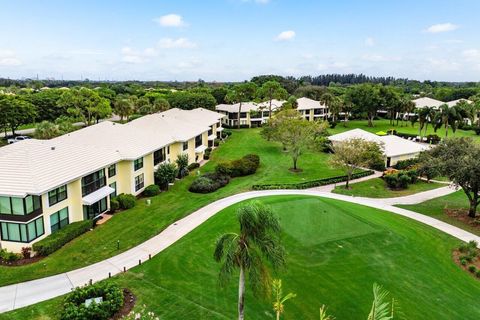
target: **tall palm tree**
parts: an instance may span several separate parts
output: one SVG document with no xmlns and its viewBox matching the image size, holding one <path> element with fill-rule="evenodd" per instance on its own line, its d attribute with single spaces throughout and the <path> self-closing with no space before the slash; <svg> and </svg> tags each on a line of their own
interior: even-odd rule
<svg viewBox="0 0 480 320">
<path fill-rule="evenodd" d="M 329 110 L 332 115 L 332 122 L 335 122 L 336 118 L 337 113 L 338 115 L 340 105 L 337 103 L 337 99 L 336 96 L 331 93 L 327 92 L 320 97 L 320 101 L 319 102 L 329 108 Z"/>
<path fill-rule="evenodd" d="M 422 137 L 422 131 L 427 122 L 428 114 L 428 110 L 425 108 L 419 108 L 415 110 L 418 118 L 419 124 L 419 132 L 420 140 Z"/>
<path fill-rule="evenodd" d="M 436 113 L 436 110 L 432 107 L 425 107 L 423 108 L 427 114 L 427 117 L 425 125 L 424 136 L 426 136 L 428 127 L 428 125 L 430 122 L 433 128 L 434 126 L 434 121 Z"/>
<path fill-rule="evenodd" d="M 446 104 L 442 104 L 439 108 L 434 119 L 435 126 L 434 129 L 435 131 L 443 125 L 445 129 L 445 137 L 448 137 L 448 129 L 451 127 L 454 134 L 455 134 L 459 121 L 463 120 L 462 116 L 457 107 L 450 107 Z"/>
<path fill-rule="evenodd" d="M 219 275 L 220 283 L 225 284 L 229 281 L 236 269 L 239 269 L 238 317 L 239 320 L 244 320 L 245 287 L 246 277 L 247 275 L 251 286 L 254 293 L 269 291 L 270 279 L 267 263 L 271 264 L 274 269 L 283 266 L 285 262 L 285 256 L 284 249 L 280 241 L 280 237 L 281 228 L 278 220 L 271 209 L 257 202 L 252 202 L 239 208 L 237 212 L 237 216 L 240 227 L 240 233 L 227 233 L 219 237 L 216 243 L 214 254 L 215 261 L 222 263 Z"/>
</svg>

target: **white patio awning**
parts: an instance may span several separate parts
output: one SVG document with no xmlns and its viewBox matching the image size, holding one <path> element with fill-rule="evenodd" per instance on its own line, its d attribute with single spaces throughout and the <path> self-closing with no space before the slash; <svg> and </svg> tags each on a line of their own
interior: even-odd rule
<svg viewBox="0 0 480 320">
<path fill-rule="evenodd" d="M 216 129 L 217 132 L 221 132 L 225 129 L 222 127 L 220 127 Z"/>
<path fill-rule="evenodd" d="M 200 147 L 195 148 L 195 153 L 200 153 L 204 152 L 207 148 L 207 146 L 203 145 L 198 146 Z"/>
<path fill-rule="evenodd" d="M 89 194 L 82 198 L 82 201 L 83 205 L 91 205 L 95 203 L 109 195 L 115 191 L 116 190 L 108 186 L 105 186 Z"/>
<path fill-rule="evenodd" d="M 216 139 L 216 135 L 212 134 L 213 135 L 208 136 L 208 140 L 211 141 L 212 141 Z"/>
</svg>

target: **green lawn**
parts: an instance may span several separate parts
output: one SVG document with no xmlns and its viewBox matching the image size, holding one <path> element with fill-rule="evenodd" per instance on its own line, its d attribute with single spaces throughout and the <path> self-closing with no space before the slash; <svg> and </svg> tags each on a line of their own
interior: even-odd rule
<svg viewBox="0 0 480 320">
<path fill-rule="evenodd" d="M 414 184 L 409 185 L 407 189 L 399 190 L 395 190 L 389 189 L 383 179 L 379 178 L 375 178 L 356 183 L 350 185 L 350 189 L 345 189 L 345 186 L 338 186 L 332 191 L 335 193 L 352 196 L 375 198 L 388 198 L 405 196 L 420 192 L 426 191 L 445 186 L 444 184 L 436 183 L 428 183 L 421 180 Z"/>
<path fill-rule="evenodd" d="M 452 262 L 451 251 L 458 245 L 459 241 L 437 230 L 400 216 L 374 209 L 330 199 L 294 196 L 265 197 L 259 200 L 271 206 L 279 216 L 284 229 L 283 238 L 287 253 L 287 268 L 275 275 L 283 280 L 285 292 L 295 292 L 298 297 L 287 302 L 284 319 L 317 319 L 320 305 L 327 304 L 329 312 L 339 319 L 366 319 L 372 299 L 371 287 L 374 282 L 381 284 L 398 300 L 406 319 L 478 319 L 480 315 L 477 298 L 480 294 L 480 283 Z M 218 286 L 217 278 L 219 267 L 212 258 L 215 239 L 222 233 L 236 231 L 238 226 L 234 215 L 238 204 L 220 212 L 172 246 L 148 262 L 126 274 L 112 280 L 132 289 L 138 298 L 138 304 L 145 304 L 163 319 L 233 319 L 236 315 L 237 278 L 233 279 L 230 285 L 223 289 Z M 61 297 L 37 305 L 0 315 L 0 319 L 48 319 L 57 317 Z M 271 300 L 253 297 L 247 288 L 246 319 L 272 319 Z"/>
<path fill-rule="evenodd" d="M 374 133 L 381 131 L 386 132 L 391 129 L 394 129 L 401 133 L 417 134 L 418 136 L 419 130 L 419 124 L 416 122 L 413 128 L 410 123 L 402 123 L 400 122 L 398 126 L 394 125 L 390 125 L 389 120 L 381 119 L 374 121 L 374 127 L 368 127 L 367 120 L 353 120 L 348 122 L 346 127 L 343 126 L 343 123 L 338 123 L 334 129 L 329 129 L 330 134 L 334 134 L 357 128 L 358 128 Z M 474 131 L 457 130 L 454 136 L 451 129 L 449 129 L 448 136 L 451 137 L 471 137 L 477 139 L 479 138 Z M 436 134 L 442 138 L 446 137 L 445 136 L 445 130 L 443 127 L 434 132 L 433 128 L 429 125 L 427 130 L 427 134 Z"/>
<path fill-rule="evenodd" d="M 211 194 L 193 194 L 188 191 L 188 187 L 194 178 L 193 174 L 182 181 L 176 183 L 169 191 L 152 198 L 152 205 L 147 207 L 144 200 L 139 200 L 135 208 L 115 215 L 105 224 L 98 227 L 93 231 L 79 237 L 56 252 L 38 263 L 17 267 L 8 267 L 0 266 L 0 286 L 48 276 L 89 265 L 115 255 L 149 239 L 160 232 L 173 222 L 214 201 L 233 194 L 249 190 L 251 185 L 259 183 L 292 182 L 299 182 L 308 179 L 316 179 L 343 174 L 339 171 L 329 168 L 326 164 L 329 155 L 321 153 L 307 153 L 300 158 L 299 165 L 304 171 L 297 174 L 293 173 L 288 170 L 291 164 L 288 155 L 282 152 L 280 145 L 266 141 L 260 137 L 258 129 L 237 131 L 212 154 L 212 160 L 201 169 L 202 172 L 212 170 L 219 161 L 238 158 L 248 153 L 255 153 L 259 155 L 262 163 L 255 175 L 233 179 L 230 184 Z M 120 240 L 121 249 L 117 251 L 117 240 Z"/>
<path fill-rule="evenodd" d="M 445 209 L 464 209 L 467 211 L 469 207 L 468 199 L 463 191 L 461 190 L 454 193 L 418 204 L 412 205 L 399 205 L 397 206 L 403 208 L 424 214 L 443 221 L 480 236 L 480 230 L 456 219 L 448 216 L 445 212 Z"/>
</svg>

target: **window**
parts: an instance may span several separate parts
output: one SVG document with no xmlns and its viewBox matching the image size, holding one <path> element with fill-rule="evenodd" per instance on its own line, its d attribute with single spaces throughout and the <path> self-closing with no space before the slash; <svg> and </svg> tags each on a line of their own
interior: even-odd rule
<svg viewBox="0 0 480 320">
<path fill-rule="evenodd" d="M 0 196 L 0 214 L 7 215 L 27 215 L 33 213 L 39 212 L 41 209 L 41 197 L 37 196 L 30 195 L 24 198 L 12 197 L 8 197 Z"/>
<path fill-rule="evenodd" d="M 183 143 L 183 151 L 186 151 L 188 148 L 188 141 L 184 142 Z"/>
<path fill-rule="evenodd" d="M 314 109 L 314 114 L 317 115 L 323 114 L 323 109 Z"/>
<path fill-rule="evenodd" d="M 247 113 L 245 112 L 241 112 L 240 115 L 241 120 L 242 118 L 244 118 L 242 119 L 247 118 Z"/>
<path fill-rule="evenodd" d="M 211 126 L 208 132 L 208 136 L 212 135 L 213 133 L 213 129 Z"/>
<path fill-rule="evenodd" d="M 108 167 L 108 177 L 110 178 L 116 175 L 116 164 L 112 164 L 112 165 Z"/>
<path fill-rule="evenodd" d="M 67 186 L 65 185 L 62 186 L 49 192 L 48 195 L 49 202 L 49 206 L 52 206 L 59 202 L 60 202 L 66 199 L 67 197 Z"/>
<path fill-rule="evenodd" d="M 144 186 L 144 174 L 141 174 L 135 177 L 135 191 L 137 191 L 143 188 Z"/>
<path fill-rule="evenodd" d="M 44 230 L 43 217 L 40 217 L 26 224 L 13 223 L 7 222 L 0 222 L 1 238 L 4 242 L 5 241 L 21 242 L 28 243 L 36 239 L 44 234 Z"/>
<path fill-rule="evenodd" d="M 57 212 L 53 213 L 50 217 L 50 221 L 51 231 L 53 233 L 69 224 L 69 216 L 68 207 L 66 207 Z"/>
<path fill-rule="evenodd" d="M 167 146 L 167 155 L 171 154 L 170 153 L 170 146 Z"/>
<path fill-rule="evenodd" d="M 143 157 L 142 157 L 140 158 L 139 158 L 135 160 L 134 161 L 134 171 L 136 171 L 142 168 L 143 168 Z"/>
<path fill-rule="evenodd" d="M 82 178 L 82 196 L 88 195 L 89 194 L 105 186 L 106 184 L 106 180 L 105 173 L 104 169 L 98 171 L 86 176 Z"/>
<path fill-rule="evenodd" d="M 166 159 L 165 147 L 154 152 L 154 165 L 156 165 L 160 163 L 165 161 Z"/>
<path fill-rule="evenodd" d="M 195 137 L 195 148 L 196 148 L 202 145 L 202 135 L 199 135 Z"/>
<path fill-rule="evenodd" d="M 107 210 L 107 197 L 103 198 L 97 202 L 89 206 L 85 205 L 83 207 L 84 219 L 92 219 L 96 217 Z"/>
<path fill-rule="evenodd" d="M 116 182 L 114 182 L 112 183 L 108 186 L 114 189 L 114 193 L 113 191 L 110 195 L 110 199 L 111 199 L 117 196 L 117 193 Z"/>
</svg>

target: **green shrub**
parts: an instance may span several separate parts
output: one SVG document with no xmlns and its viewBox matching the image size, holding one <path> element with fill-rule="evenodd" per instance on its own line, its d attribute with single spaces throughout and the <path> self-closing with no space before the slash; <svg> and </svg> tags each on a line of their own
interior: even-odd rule
<svg viewBox="0 0 480 320">
<path fill-rule="evenodd" d="M 191 163 L 188 167 L 188 170 L 191 171 L 192 171 L 200 167 L 200 164 L 196 162 L 193 162 L 195 163 Z"/>
<path fill-rule="evenodd" d="M 155 184 L 159 185 L 162 190 L 167 190 L 168 188 L 168 184 L 174 182 L 176 177 L 178 173 L 178 170 L 175 164 L 169 163 L 163 163 L 161 164 L 160 164 L 155 173 Z"/>
<path fill-rule="evenodd" d="M 419 163 L 419 162 L 418 158 L 413 158 L 409 159 L 403 160 L 397 162 L 393 167 L 394 168 L 398 170 L 403 170 L 408 169 L 414 166 Z"/>
<path fill-rule="evenodd" d="M 223 187 L 229 183 L 229 177 L 225 175 L 217 173 L 208 173 L 196 178 L 192 183 L 189 188 L 189 192 L 200 193 L 208 193 L 213 192 L 222 187 Z"/>
<path fill-rule="evenodd" d="M 175 161 L 177 166 L 178 172 L 178 178 L 181 179 L 188 175 L 189 173 L 188 166 L 189 160 L 188 153 L 178 154 L 176 161 Z"/>
<path fill-rule="evenodd" d="M 254 190 L 263 190 L 286 189 L 305 189 L 337 183 L 344 182 L 349 178 L 345 175 L 342 176 L 338 176 L 308 181 L 296 183 L 271 184 L 265 184 L 253 185 L 252 188 Z M 369 170 L 355 173 L 354 173 L 351 178 L 356 179 L 374 174 L 374 171 Z"/>
<path fill-rule="evenodd" d="M 467 264 L 467 259 L 466 261 L 465 257 L 461 257 L 460 259 L 460 263 L 462 266 L 466 266 Z"/>
<path fill-rule="evenodd" d="M 105 320 L 109 319 L 119 311 L 123 305 L 124 298 L 122 289 L 117 284 L 105 282 L 95 284 L 77 288 L 65 298 L 60 318 L 62 320 L 81 320 L 88 319 Z M 85 300 L 100 297 L 104 300 L 100 303 L 93 302 L 89 306 L 85 306 Z"/>
<path fill-rule="evenodd" d="M 408 188 L 408 185 L 417 181 L 417 178 L 418 174 L 416 170 L 406 170 L 402 171 L 398 171 L 400 172 L 385 175 L 383 178 L 389 188 L 394 189 L 404 189 Z"/>
<path fill-rule="evenodd" d="M 110 199 L 110 210 L 111 212 L 115 212 L 120 209 L 120 205 L 119 202 L 115 196 L 114 198 Z"/>
<path fill-rule="evenodd" d="M 2 260 L 6 262 L 13 262 L 19 260 L 21 257 L 21 255 L 11 252 L 10 252 L 5 249 L 0 249 L 0 260 Z"/>
<path fill-rule="evenodd" d="M 62 228 L 43 239 L 33 244 L 32 248 L 36 253 L 38 255 L 42 256 L 46 256 L 56 251 L 69 242 L 75 238 L 90 230 L 93 226 L 91 220 L 83 220 L 85 221 L 74 222 Z"/>
<path fill-rule="evenodd" d="M 214 142 L 214 146 L 217 147 L 220 145 L 220 141 L 222 140 L 218 139 L 215 139 Z"/>
<path fill-rule="evenodd" d="M 29 259 L 31 256 L 32 248 L 30 247 L 22 247 L 21 250 L 21 256 L 25 259 Z"/>
<path fill-rule="evenodd" d="M 151 197 L 159 194 L 160 192 L 160 187 L 154 184 L 147 186 L 143 192 L 144 195 L 148 197 Z"/>
<path fill-rule="evenodd" d="M 226 175 L 232 177 L 237 177 L 249 175 L 254 174 L 258 168 L 260 164 L 260 159 L 258 155 L 252 154 L 248 154 L 242 158 L 228 162 L 219 163 L 216 167 L 215 172 L 222 175 Z"/>
<path fill-rule="evenodd" d="M 476 277 L 479 278 L 480 278 L 480 270 L 477 270 L 475 274 Z"/>
<path fill-rule="evenodd" d="M 472 273 L 476 273 L 477 269 L 474 265 L 470 265 L 468 268 L 468 270 Z"/>
<path fill-rule="evenodd" d="M 125 194 L 121 193 L 123 194 L 119 194 L 116 198 L 119 203 L 119 207 L 124 210 L 133 208 L 135 206 L 136 202 L 136 197 L 130 194 Z"/>
<path fill-rule="evenodd" d="M 438 135 L 434 134 L 431 134 L 426 136 L 427 142 L 427 143 L 432 144 L 438 144 L 441 140 L 441 139 Z"/>
</svg>

